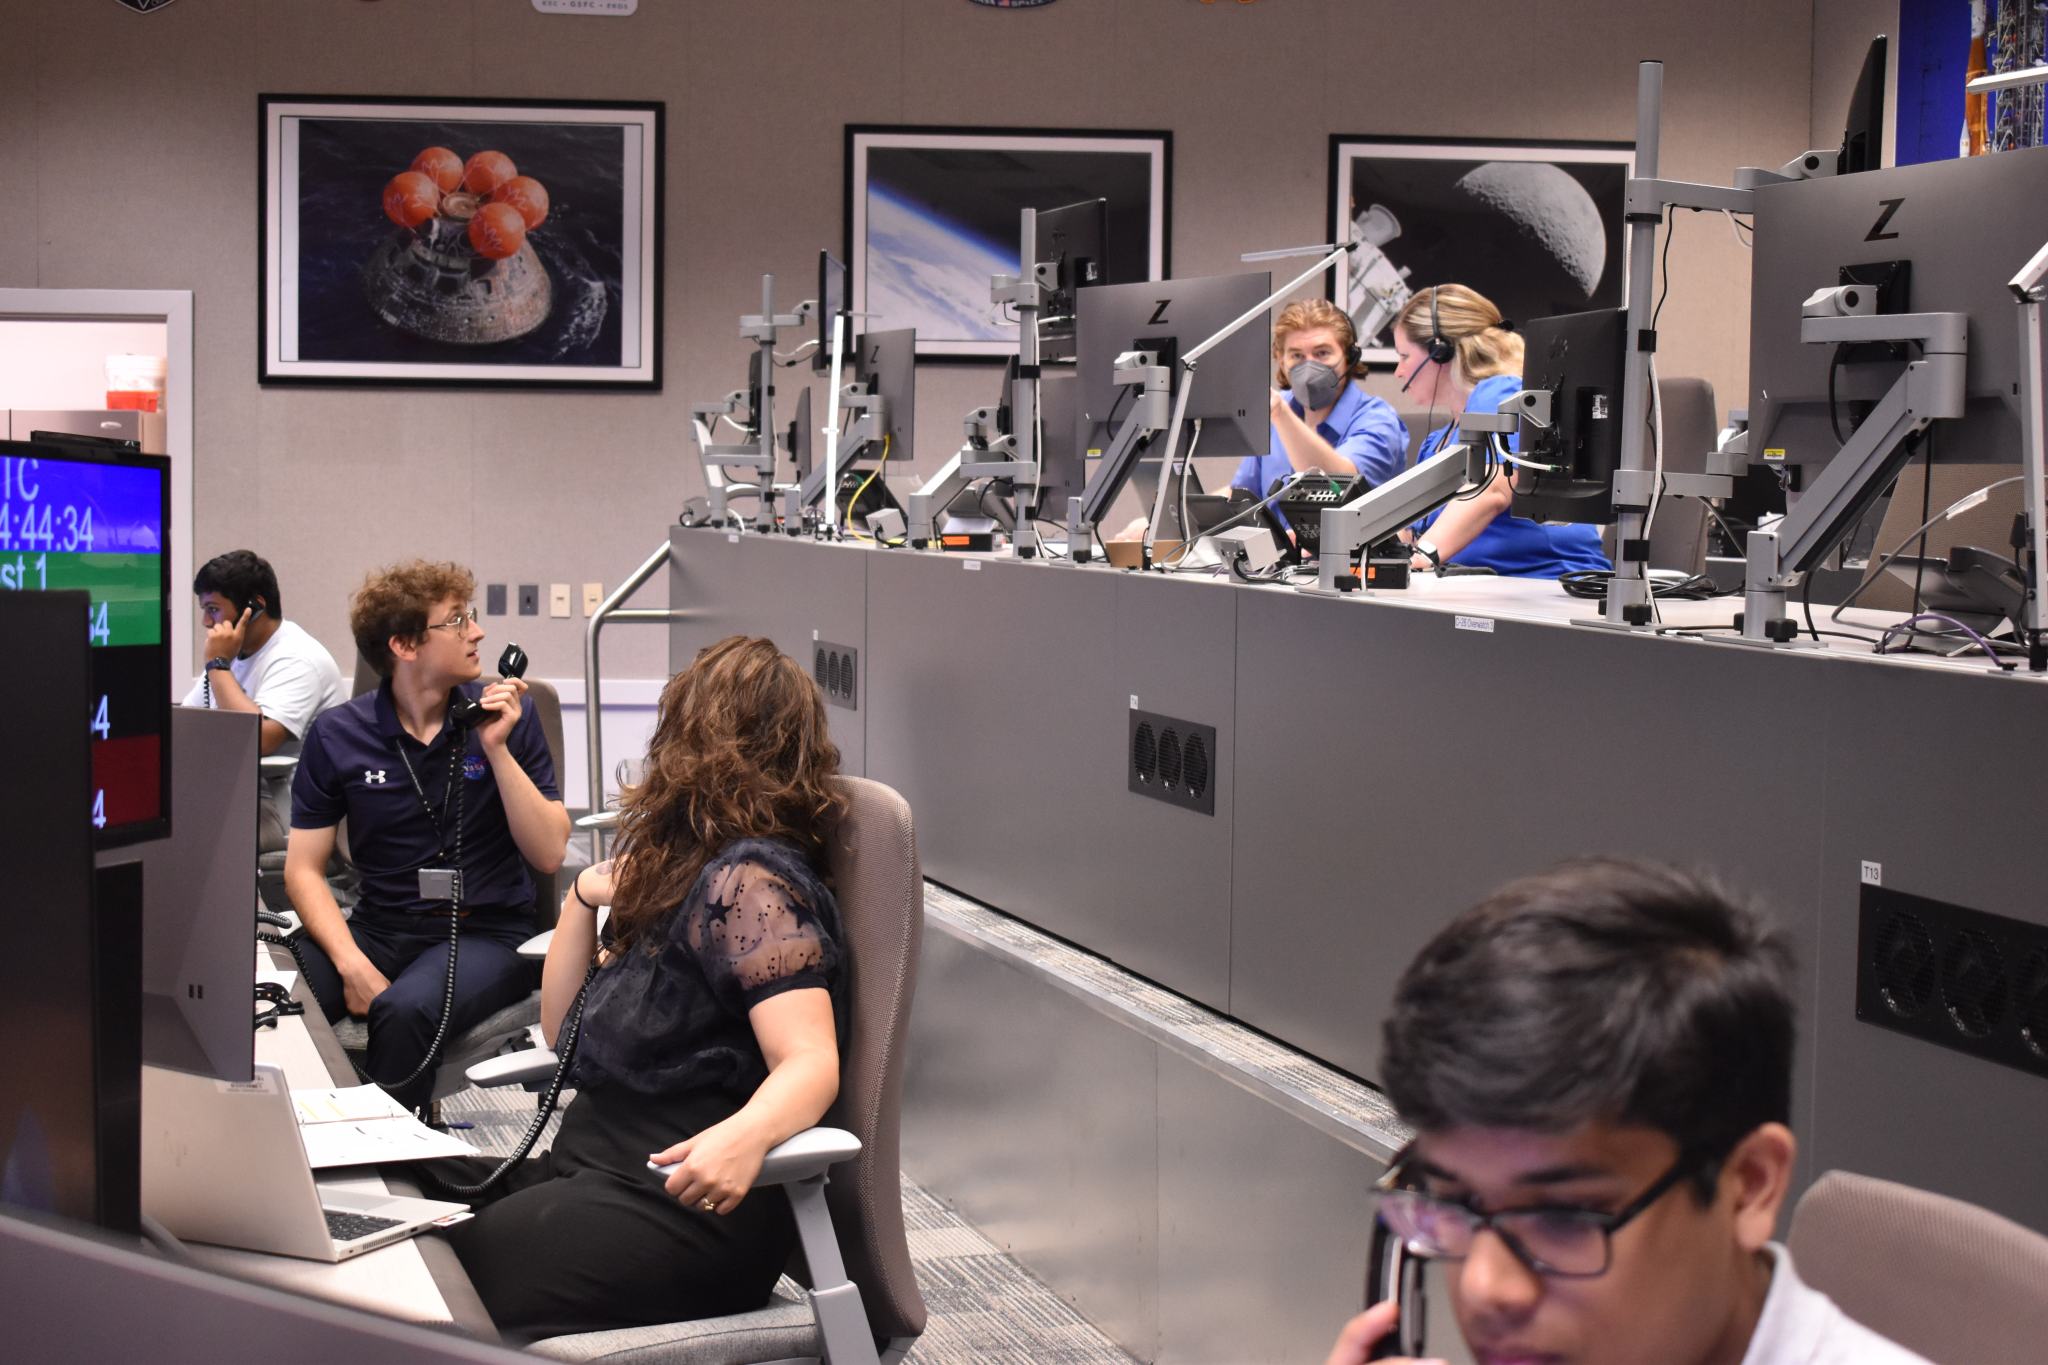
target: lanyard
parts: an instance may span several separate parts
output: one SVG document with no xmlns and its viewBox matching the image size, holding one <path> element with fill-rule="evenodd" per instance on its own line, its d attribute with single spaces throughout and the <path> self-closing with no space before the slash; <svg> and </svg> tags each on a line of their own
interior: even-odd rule
<svg viewBox="0 0 2048 1365">
<path fill-rule="evenodd" d="M 434 809 L 403 745 L 403 737 L 394 737 L 394 744 L 413 789 L 437 836 L 439 857 L 444 861 L 448 860 L 447 811 L 457 789 L 460 766 L 467 750 L 466 735 L 458 730 L 450 739 L 450 760 L 448 777 L 439 813 Z"/>
</svg>

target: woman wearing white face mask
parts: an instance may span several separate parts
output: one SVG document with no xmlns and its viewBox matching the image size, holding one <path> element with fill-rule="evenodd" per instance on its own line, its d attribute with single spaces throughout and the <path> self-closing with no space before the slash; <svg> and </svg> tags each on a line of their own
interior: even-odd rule
<svg viewBox="0 0 2048 1365">
<path fill-rule="evenodd" d="M 1376 486 L 1401 472 L 1406 462 L 1408 431 L 1389 403 L 1369 395 L 1354 381 L 1365 375 L 1351 318 L 1326 299 L 1293 301 L 1282 310 L 1274 326 L 1275 387 L 1271 396 L 1271 444 L 1268 454 L 1243 459 L 1231 484 L 1263 497 L 1275 482 L 1299 470 L 1361 475 Z"/>
</svg>

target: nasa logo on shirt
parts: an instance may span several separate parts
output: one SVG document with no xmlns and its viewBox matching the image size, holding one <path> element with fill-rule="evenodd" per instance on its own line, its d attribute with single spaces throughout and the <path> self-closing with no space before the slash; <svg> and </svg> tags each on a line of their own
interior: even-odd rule
<svg viewBox="0 0 2048 1365">
<path fill-rule="evenodd" d="M 121 5 L 138 13 L 146 14 L 162 8 L 170 4 L 173 0 L 117 0 Z"/>
<path fill-rule="evenodd" d="M 468 780 L 474 782 L 482 779 L 488 770 L 487 762 L 482 756 L 474 754 L 465 755 L 463 766 L 464 777 Z"/>
</svg>

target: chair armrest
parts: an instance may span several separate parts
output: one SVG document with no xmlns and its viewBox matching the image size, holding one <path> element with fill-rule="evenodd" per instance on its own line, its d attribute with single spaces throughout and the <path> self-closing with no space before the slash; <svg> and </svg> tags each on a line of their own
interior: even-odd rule
<svg viewBox="0 0 2048 1365">
<path fill-rule="evenodd" d="M 553 1074 L 557 1065 L 557 1054 L 550 1048 L 527 1048 L 512 1053 L 490 1057 L 469 1066 L 464 1073 L 471 1083 L 481 1088 L 545 1083 Z"/>
<path fill-rule="evenodd" d="M 546 958 L 554 933 L 553 928 L 536 934 L 519 945 L 515 951 L 521 959 L 538 961 Z"/>
<path fill-rule="evenodd" d="M 754 1182 L 756 1188 L 799 1182 L 823 1174 L 829 1167 L 852 1158 L 861 1151 L 861 1142 L 851 1133 L 837 1128 L 813 1127 L 797 1134 L 770 1149 Z"/>
<path fill-rule="evenodd" d="M 615 809 L 602 810 L 604 811 L 593 812 L 577 818 L 574 822 L 575 827 L 581 829 L 610 828 L 615 827 L 619 820 L 619 811 Z"/>
<path fill-rule="evenodd" d="M 272 772 L 289 772 L 295 770 L 301 758 L 296 754 L 273 754 L 259 758 L 259 765 L 261 769 Z"/>
</svg>

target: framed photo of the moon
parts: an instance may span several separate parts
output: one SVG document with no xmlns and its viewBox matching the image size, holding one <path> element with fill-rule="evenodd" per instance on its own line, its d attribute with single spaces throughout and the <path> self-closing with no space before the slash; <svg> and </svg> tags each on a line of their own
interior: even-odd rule
<svg viewBox="0 0 2048 1365">
<path fill-rule="evenodd" d="M 846 131 L 845 213 L 851 306 L 858 330 L 915 328 L 919 358 L 999 358 L 1017 353 L 1016 319 L 990 301 L 991 276 L 1019 273 L 1020 210 L 1047 210 L 1098 198 L 1108 201 L 1101 284 L 1164 278 L 1168 267 L 1171 134 L 1161 132 L 848 126 Z"/>
<path fill-rule="evenodd" d="M 1412 293 L 1440 283 L 1462 283 L 1495 301 L 1506 317 L 1519 323 L 1540 317 L 1622 305 L 1627 295 L 1623 204 L 1633 161 L 1632 144 L 1596 142 L 1536 143 L 1373 138 L 1333 135 L 1330 140 L 1329 213 L 1333 241 L 1358 240 L 1362 245 L 1335 272 L 1331 297 L 1353 317 L 1367 360 L 1390 363 L 1395 359 L 1388 325 Z"/>
<path fill-rule="evenodd" d="M 495 386 L 658 389 L 661 383 L 662 103 L 492 101 L 260 95 L 262 233 L 259 380 L 266 384 Z"/>
</svg>

